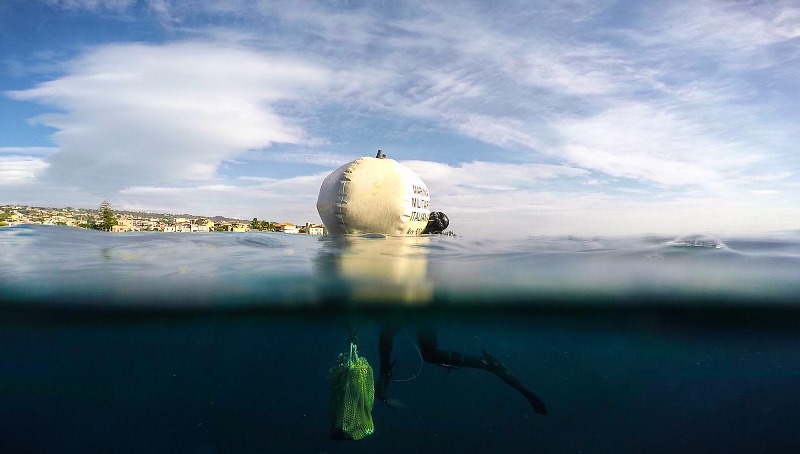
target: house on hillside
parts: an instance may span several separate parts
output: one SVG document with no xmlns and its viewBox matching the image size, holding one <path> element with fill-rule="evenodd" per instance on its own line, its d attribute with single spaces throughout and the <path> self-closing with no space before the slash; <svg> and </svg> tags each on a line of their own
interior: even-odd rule
<svg viewBox="0 0 800 454">
<path fill-rule="evenodd" d="M 193 228 L 192 232 L 201 232 L 206 233 L 210 232 L 214 230 L 214 222 L 210 220 L 201 218 L 196 220 L 192 221 Z"/>
<path fill-rule="evenodd" d="M 74 219 L 65 216 L 59 215 L 54 215 L 47 219 L 42 223 L 45 225 L 64 225 L 73 226 L 77 225 Z"/>
<path fill-rule="evenodd" d="M 320 224 L 316 224 L 306 223 L 306 225 L 300 229 L 300 233 L 303 233 L 311 235 L 325 235 L 325 230 L 324 226 Z"/>
<path fill-rule="evenodd" d="M 297 226 L 291 223 L 276 223 L 275 226 L 275 232 L 290 233 L 297 234 L 301 230 Z"/>
<path fill-rule="evenodd" d="M 176 228 L 175 232 L 182 233 L 190 233 L 194 231 L 193 228 L 193 224 L 189 221 L 185 221 L 183 222 L 176 222 L 175 228 Z"/>
</svg>

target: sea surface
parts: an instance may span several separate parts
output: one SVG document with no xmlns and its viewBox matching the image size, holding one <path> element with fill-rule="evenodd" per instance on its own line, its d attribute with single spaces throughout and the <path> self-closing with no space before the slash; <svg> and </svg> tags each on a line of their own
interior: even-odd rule
<svg viewBox="0 0 800 454">
<path fill-rule="evenodd" d="M 260 232 L 195 234 L 141 233 L 113 234 L 66 227 L 18 226 L 0 228 L 0 452 L 228 453 L 251 452 L 298 452 L 302 453 L 375 452 L 800 452 L 800 231 L 733 237 L 710 236 L 601 238 L 549 237 L 485 241 L 459 237 L 310 236 Z M 395 409 L 376 401 L 373 412 L 375 433 L 360 441 L 337 440 L 330 437 L 328 374 L 353 337 L 378 375 L 378 334 L 385 326 L 403 326 L 394 337 L 395 373 L 387 394 L 405 405 Z M 437 332 L 439 348 L 476 356 L 487 350 L 547 404 L 548 415 L 536 414 L 523 396 L 486 370 L 442 367 L 422 361 L 416 337 L 419 326 Z"/>
</svg>

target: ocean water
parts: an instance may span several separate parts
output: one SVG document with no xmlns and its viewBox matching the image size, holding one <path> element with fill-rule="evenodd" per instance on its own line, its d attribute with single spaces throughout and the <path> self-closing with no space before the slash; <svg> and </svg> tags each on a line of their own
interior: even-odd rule
<svg viewBox="0 0 800 454">
<path fill-rule="evenodd" d="M 64 227 L 21 226 L 0 228 L 0 446 L 4 452 L 618 452 L 798 452 L 800 442 L 800 232 L 738 237 L 530 238 L 511 241 L 479 241 L 457 237 L 388 238 L 381 236 L 337 237 L 258 233 L 171 234 L 155 233 L 110 234 Z M 378 335 L 388 325 L 404 327 L 395 336 L 393 357 L 398 361 L 388 395 L 405 403 L 399 410 L 376 401 L 373 414 L 376 433 L 358 442 L 330 438 L 327 373 L 355 333 L 361 353 L 378 372 Z M 524 397 L 488 371 L 465 368 L 454 370 L 421 361 L 415 330 L 421 326 L 437 331 L 439 348 L 475 355 L 488 350 L 546 403 L 549 415 L 535 414 Z"/>
</svg>

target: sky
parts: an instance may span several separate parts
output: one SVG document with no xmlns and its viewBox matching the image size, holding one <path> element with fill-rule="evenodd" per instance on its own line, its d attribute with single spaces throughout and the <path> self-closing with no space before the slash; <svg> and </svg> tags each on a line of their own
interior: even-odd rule
<svg viewBox="0 0 800 454">
<path fill-rule="evenodd" d="M 447 214 L 454 232 L 473 239 L 552 235 L 661 235 L 752 233 L 800 228 L 800 3 L 793 1 L 452 1 L 361 1 L 161 0 L 7 0 L 0 3 L 0 204 L 94 208 L 107 199 L 117 209 L 261 219 L 296 223 L 319 222 L 316 201 L 322 179 L 345 162 L 381 151 L 415 171 L 430 188 L 432 208 Z"/>
</svg>

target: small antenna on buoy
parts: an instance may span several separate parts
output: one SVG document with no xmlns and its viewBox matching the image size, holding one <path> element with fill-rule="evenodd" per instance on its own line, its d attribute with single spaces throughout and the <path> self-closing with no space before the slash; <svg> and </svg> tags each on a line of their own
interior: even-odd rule
<svg viewBox="0 0 800 454">
<path fill-rule="evenodd" d="M 381 159 L 383 159 L 387 156 L 380 150 L 378 150 L 376 157 L 376 158 Z"/>
</svg>

